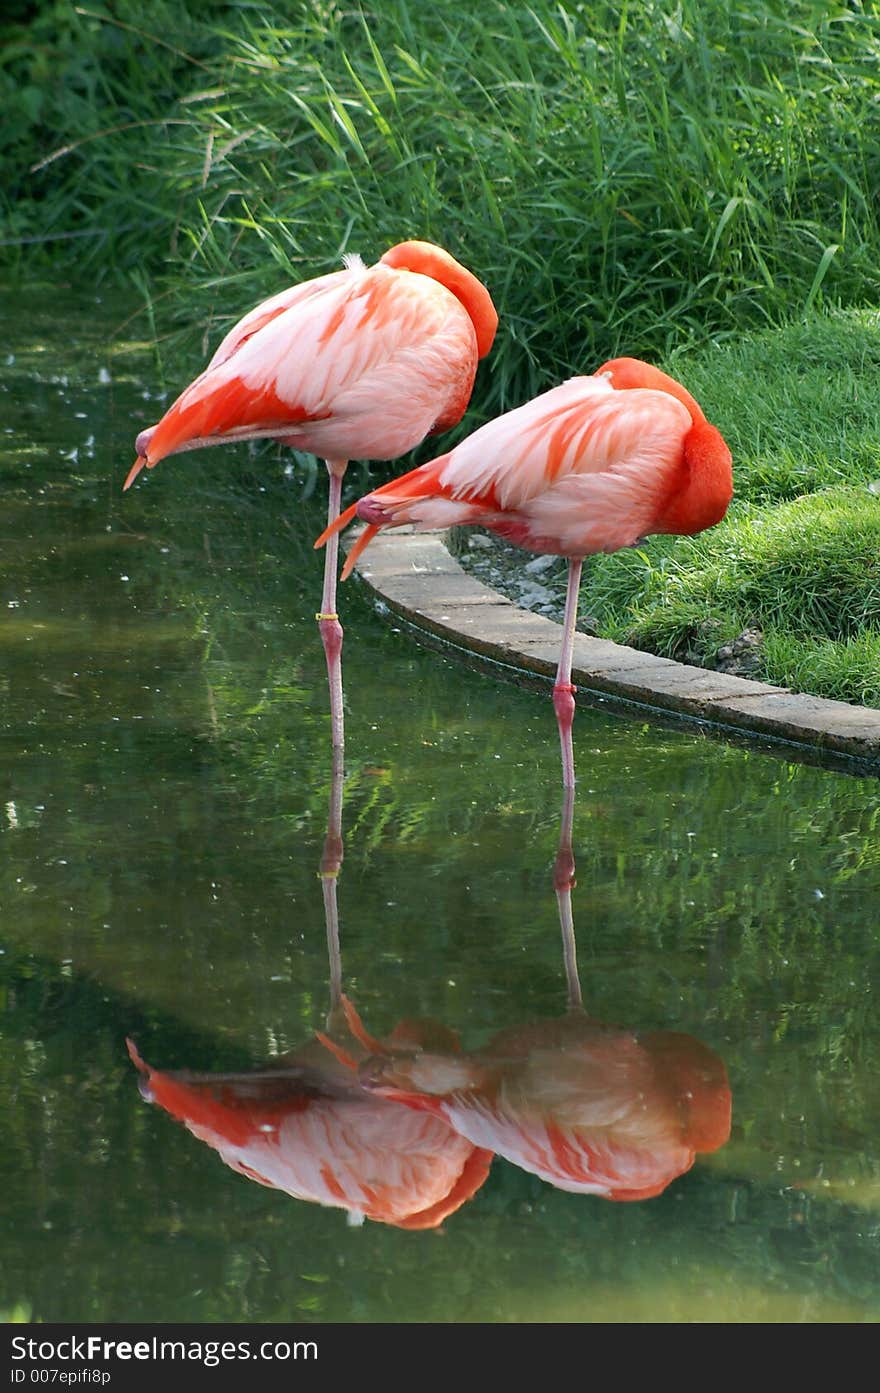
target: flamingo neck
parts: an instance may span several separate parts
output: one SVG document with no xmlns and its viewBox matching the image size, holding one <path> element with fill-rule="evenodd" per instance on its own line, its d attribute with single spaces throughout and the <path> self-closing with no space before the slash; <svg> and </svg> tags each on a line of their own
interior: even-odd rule
<svg viewBox="0 0 880 1393">
<path fill-rule="evenodd" d="M 664 392 L 678 400 L 688 411 L 693 424 L 683 440 L 681 467 L 651 531 L 691 536 L 716 524 L 724 517 L 732 497 L 733 489 L 731 453 L 720 432 L 708 421 L 699 405 L 680 383 L 653 366 L 631 357 L 606 361 L 595 376 L 606 376 L 615 390 L 646 389 Z"/>
<path fill-rule="evenodd" d="M 472 321 L 476 336 L 478 355 L 481 359 L 491 350 L 498 324 L 498 315 L 488 291 L 477 278 L 442 248 L 428 242 L 412 240 L 397 245 L 385 253 L 379 261 L 386 266 L 428 276 L 444 286 L 459 300 Z"/>
<path fill-rule="evenodd" d="M 619 358 L 607 361 L 594 375 L 598 377 L 607 377 L 616 390 L 623 390 L 640 388 L 662 391 L 674 397 L 685 406 L 695 424 L 705 421 L 705 415 L 697 402 L 680 383 L 662 371 L 640 360 L 631 358 Z"/>
<path fill-rule="evenodd" d="M 718 430 L 704 419 L 694 424 L 685 439 L 683 449 L 683 472 L 686 483 L 672 497 L 655 530 L 682 535 L 693 535 L 720 522 L 725 515 L 733 494 L 732 461 L 729 448 Z"/>
</svg>

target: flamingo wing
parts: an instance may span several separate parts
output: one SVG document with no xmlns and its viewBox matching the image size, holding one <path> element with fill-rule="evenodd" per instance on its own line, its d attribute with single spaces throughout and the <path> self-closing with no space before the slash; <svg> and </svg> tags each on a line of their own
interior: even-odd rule
<svg viewBox="0 0 880 1393">
<path fill-rule="evenodd" d="M 349 278 L 350 268 L 293 285 L 260 303 L 242 317 L 226 334 L 213 355 L 205 370 L 210 371 L 228 360 L 256 333 L 280 314 L 332 289 Z"/>
</svg>

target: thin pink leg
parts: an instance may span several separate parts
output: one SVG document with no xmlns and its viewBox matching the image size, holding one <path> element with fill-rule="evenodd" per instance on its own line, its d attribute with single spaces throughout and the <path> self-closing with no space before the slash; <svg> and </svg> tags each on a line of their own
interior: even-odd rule
<svg viewBox="0 0 880 1393">
<path fill-rule="evenodd" d="M 582 995 L 578 971 L 571 899 L 571 893 L 576 884 L 575 877 L 575 864 L 572 843 L 574 788 L 568 784 L 563 790 L 563 803 L 559 843 L 554 869 L 554 886 L 558 907 L 568 992 L 568 1005 L 570 1010 L 582 1010 Z"/>
<path fill-rule="evenodd" d="M 341 656 L 343 632 L 336 610 L 336 591 L 338 560 L 338 533 L 329 539 L 326 548 L 321 612 L 316 616 L 326 657 L 330 700 L 332 748 L 342 750 L 344 746 L 344 722 Z M 328 524 L 336 520 L 340 512 L 342 480 L 348 462 L 326 460 L 329 475 Z"/>
<path fill-rule="evenodd" d="M 322 885 L 330 971 L 330 1008 L 326 1024 L 330 1028 L 342 1002 L 342 974 L 337 897 L 338 878 L 343 862 L 342 812 L 343 778 L 343 750 L 335 747 L 332 751 L 332 771 L 327 830 L 319 872 Z"/>
<path fill-rule="evenodd" d="M 564 788 L 573 788 L 575 783 L 572 737 L 572 726 L 575 709 L 575 688 L 571 682 L 572 659 L 579 590 L 583 560 L 571 559 L 569 563 L 568 584 L 563 629 L 563 643 L 553 693 L 553 699 L 559 730 L 562 759 Z"/>
</svg>

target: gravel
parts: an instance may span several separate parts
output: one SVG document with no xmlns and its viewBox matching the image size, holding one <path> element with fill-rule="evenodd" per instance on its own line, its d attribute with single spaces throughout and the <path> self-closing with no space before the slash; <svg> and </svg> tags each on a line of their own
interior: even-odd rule
<svg viewBox="0 0 880 1393">
<path fill-rule="evenodd" d="M 491 534 L 461 528 L 452 531 L 446 539 L 452 553 L 467 572 L 523 608 L 540 614 L 561 623 L 564 614 L 568 567 L 565 558 L 553 555 L 538 555 L 525 562 L 528 553 Z M 576 629 L 587 634 L 597 634 L 599 622 L 592 616 L 579 613 Z"/>
</svg>

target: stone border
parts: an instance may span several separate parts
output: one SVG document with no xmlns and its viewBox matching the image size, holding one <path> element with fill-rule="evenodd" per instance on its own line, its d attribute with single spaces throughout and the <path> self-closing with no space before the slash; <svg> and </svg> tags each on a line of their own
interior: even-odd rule
<svg viewBox="0 0 880 1393">
<path fill-rule="evenodd" d="M 767 737 L 876 764 L 870 773 L 880 774 L 880 710 L 820 698 L 670 660 L 580 633 L 575 635 L 572 679 L 582 692 L 616 697 L 673 715 L 707 722 L 730 731 Z M 522 608 L 465 572 L 444 545 L 444 531 L 419 532 L 403 527 L 378 534 L 355 569 L 363 581 L 381 602 L 427 637 L 441 640 L 493 665 L 499 664 L 536 678 L 554 678 L 561 644 L 561 625 Z"/>
</svg>

